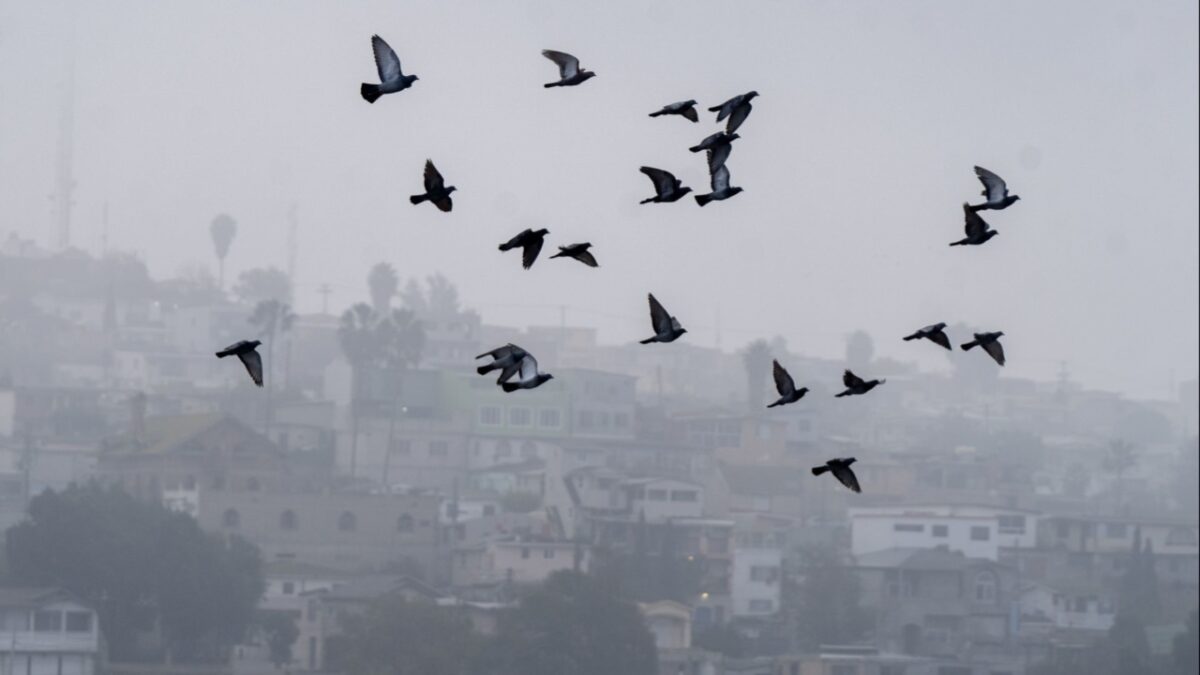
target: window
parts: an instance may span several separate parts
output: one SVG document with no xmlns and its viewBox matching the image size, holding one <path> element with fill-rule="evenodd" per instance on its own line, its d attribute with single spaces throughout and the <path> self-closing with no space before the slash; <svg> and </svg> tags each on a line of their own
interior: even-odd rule
<svg viewBox="0 0 1200 675">
<path fill-rule="evenodd" d="M 559 410 L 555 409 L 543 409 L 539 411 L 539 426 L 546 428 L 558 428 L 561 424 L 561 420 Z"/>
<path fill-rule="evenodd" d="M 1000 515 L 998 518 L 998 532 L 1002 534 L 1024 534 L 1026 530 L 1026 519 L 1024 515 Z"/>
<path fill-rule="evenodd" d="M 62 629 L 62 622 L 63 616 L 61 611 L 38 611 L 34 613 L 34 632 L 60 632 Z"/>
<path fill-rule="evenodd" d="M 578 424 L 579 428 L 584 430 L 591 429 L 595 426 L 594 415 L 592 411 L 585 411 L 587 410 L 578 412 Z"/>
<path fill-rule="evenodd" d="M 529 559 L 531 554 L 530 548 L 525 547 L 521 549 L 521 559 Z"/>
<path fill-rule="evenodd" d="M 355 514 L 347 511 L 341 514 L 338 519 L 337 526 L 339 531 L 348 532 L 356 531 L 357 521 Z"/>
<path fill-rule="evenodd" d="M 906 532 L 917 533 L 924 532 L 924 525 L 920 524 L 898 523 L 893 525 L 893 530 L 896 532 Z"/>
<path fill-rule="evenodd" d="M 397 531 L 401 533 L 411 533 L 414 529 L 414 520 L 412 516 L 408 514 L 403 514 L 398 518 L 397 525 Z"/>
<path fill-rule="evenodd" d="M 772 600 L 768 599 L 752 599 L 749 603 L 749 609 L 753 612 L 770 612 L 774 610 L 774 604 Z"/>
<path fill-rule="evenodd" d="M 290 531 L 298 529 L 298 518 L 294 511 L 290 510 L 287 510 L 280 515 L 280 527 L 281 529 Z"/>
<path fill-rule="evenodd" d="M 729 541 L 728 537 L 710 537 L 708 540 L 707 551 L 712 554 L 726 554 L 729 550 Z"/>
<path fill-rule="evenodd" d="M 668 491 L 663 489 L 651 489 L 647 491 L 647 499 L 650 501 L 667 501 L 668 497 Z"/>
<path fill-rule="evenodd" d="M 295 586 L 294 582 L 288 581 L 282 583 L 282 594 L 287 595 L 293 595 L 295 592 Z"/>
<path fill-rule="evenodd" d="M 444 457 L 448 456 L 449 445 L 447 441 L 431 441 L 429 444 L 429 457 Z"/>
<path fill-rule="evenodd" d="M 531 409 L 524 407 L 511 407 L 508 412 L 508 418 L 509 424 L 513 426 L 524 427 L 531 425 L 532 417 Z"/>
<path fill-rule="evenodd" d="M 671 492 L 671 501 L 676 502 L 696 502 L 698 499 L 698 495 L 697 491 L 691 490 L 676 490 Z"/>
<path fill-rule="evenodd" d="M 772 566 L 752 566 L 750 570 L 750 579 L 753 581 L 768 583 L 774 583 L 779 577 L 779 568 Z"/>
<path fill-rule="evenodd" d="M 977 602 L 984 602 L 991 603 L 996 601 L 996 577 L 991 571 L 984 571 L 977 574 L 975 578 L 974 589 L 974 597 Z"/>
<path fill-rule="evenodd" d="M 555 550 L 552 548 L 547 548 L 543 550 L 543 555 L 544 559 L 554 559 L 555 555 Z"/>
<path fill-rule="evenodd" d="M 948 525 L 931 525 L 931 533 L 933 537 L 942 538 L 948 537 Z"/>
<path fill-rule="evenodd" d="M 1127 525 L 1123 523 L 1107 523 L 1105 526 L 1105 534 L 1106 538 L 1117 539 L 1124 539 L 1127 535 Z"/>
<path fill-rule="evenodd" d="M 76 633 L 90 633 L 92 629 L 92 613 L 84 611 L 67 611 L 65 617 L 66 631 Z"/>
<path fill-rule="evenodd" d="M 411 440 L 407 439 L 393 439 L 390 445 L 390 453 L 394 455 L 407 456 L 411 454 Z"/>
<path fill-rule="evenodd" d="M 501 424 L 500 408 L 497 406 L 482 406 L 479 410 L 479 419 L 481 425 L 490 426 L 497 426 Z"/>
<path fill-rule="evenodd" d="M 235 529 L 239 527 L 240 523 L 240 513 L 235 509 L 227 509 L 222 516 L 222 526 L 228 529 Z"/>
<path fill-rule="evenodd" d="M 970 529 L 970 537 L 972 541 L 990 541 L 990 528 L 986 526 L 972 526 Z"/>
</svg>

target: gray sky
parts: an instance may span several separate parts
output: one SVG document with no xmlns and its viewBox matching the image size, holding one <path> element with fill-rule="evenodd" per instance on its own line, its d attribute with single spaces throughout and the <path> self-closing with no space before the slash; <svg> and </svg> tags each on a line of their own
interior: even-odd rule
<svg viewBox="0 0 1200 675">
<path fill-rule="evenodd" d="M 301 219 L 297 305 L 304 311 L 319 309 L 318 285 L 331 283 L 335 310 L 366 296 L 366 268 L 381 259 L 394 263 L 403 277 L 443 271 L 490 323 L 556 323 L 563 304 L 570 323 L 598 326 L 604 341 L 626 341 L 647 335 L 645 293 L 652 290 L 702 344 L 713 344 L 718 312 L 725 348 L 780 333 L 798 352 L 841 355 L 844 335 L 859 327 L 873 333 L 879 354 L 944 368 L 944 356 L 899 341 L 899 335 L 936 320 L 1005 330 L 1010 373 L 1050 379 L 1063 359 L 1083 383 L 1163 397 L 1171 380 L 1196 377 L 1198 341 L 1197 3 L 1193 2 L 600 2 L 144 2 L 81 3 L 76 12 L 76 245 L 99 251 L 101 205 L 109 203 L 111 247 L 141 252 L 157 276 L 173 274 L 188 264 L 214 265 L 207 223 L 220 210 L 234 215 L 240 227 L 229 258 L 229 278 L 253 266 L 285 266 L 286 209 L 296 201 Z M 72 30 L 68 3 L 0 1 L 0 229 L 49 241 L 57 128 Z M 653 191 L 638 165 L 658 166 L 707 192 L 703 160 L 685 149 L 716 129 L 708 113 L 700 124 L 645 116 L 665 103 L 693 97 L 706 107 L 751 88 L 761 92 L 728 164 L 743 194 L 700 210 L 694 202 L 638 206 Z M 1015 208 L 985 216 L 1002 234 L 984 247 L 949 249 L 961 232 L 961 202 L 979 199 L 973 163 L 997 171 L 1023 199 Z M 529 273 L 494 246 L 528 226 L 550 228 L 549 246 L 590 239 L 602 268 L 542 259 Z M 367 38 L 377 31 L 421 79 L 412 89 L 368 105 L 358 96 L 358 83 L 376 78 Z M 452 214 L 408 205 L 428 156 L 459 189 Z M 556 75 L 542 48 L 569 50 L 599 76 L 578 88 L 543 90 Z"/>
</svg>

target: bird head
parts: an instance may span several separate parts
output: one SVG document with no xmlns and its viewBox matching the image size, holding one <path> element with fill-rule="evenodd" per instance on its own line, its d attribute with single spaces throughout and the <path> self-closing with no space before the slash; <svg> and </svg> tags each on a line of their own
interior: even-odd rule
<svg viewBox="0 0 1200 675">
<path fill-rule="evenodd" d="M 262 344 L 260 340 L 253 340 L 248 343 L 249 347 L 255 348 L 261 345 Z"/>
<path fill-rule="evenodd" d="M 533 232 L 534 235 L 543 236 L 547 234 L 548 234 L 548 229 L 543 228 Z"/>
<path fill-rule="evenodd" d="M 551 374 L 545 373 L 547 374 L 543 374 L 543 381 L 548 381 L 554 379 L 554 376 Z"/>
<path fill-rule="evenodd" d="M 1005 333 L 1001 331 L 997 331 L 995 335 L 996 338 L 1002 337 L 1006 334 Z"/>
<path fill-rule="evenodd" d="M 583 70 L 581 74 L 584 80 L 589 79 L 596 76 L 595 72 Z"/>
<path fill-rule="evenodd" d="M 458 189 L 454 186 L 450 186 L 446 188 L 446 192 L 447 194 L 455 192 Z"/>
<path fill-rule="evenodd" d="M 413 81 L 417 81 L 421 78 L 417 77 L 419 76 L 413 75 L 412 78 Z"/>
<path fill-rule="evenodd" d="M 731 187 L 730 186 L 729 191 L 730 196 L 736 195 L 737 194 L 743 192 L 743 188 L 739 187 Z"/>
<path fill-rule="evenodd" d="M 845 465 L 848 466 L 856 462 L 856 458 L 852 457 L 849 457 L 842 460 Z"/>
<path fill-rule="evenodd" d="M 689 100 L 684 102 L 685 107 L 686 106 L 692 106 L 696 105 L 697 101 L 693 99 L 694 100 Z"/>
<path fill-rule="evenodd" d="M 736 133 L 732 133 L 734 134 L 728 134 L 728 142 L 732 142 L 736 140 L 740 139 L 740 135 Z"/>
<path fill-rule="evenodd" d="M 808 393 L 810 389 L 806 387 L 802 387 L 796 390 L 798 395 L 802 396 Z"/>
<path fill-rule="evenodd" d="M 745 100 L 748 101 L 758 96 L 759 95 L 757 91 L 752 90 L 746 94 L 745 95 Z"/>
<path fill-rule="evenodd" d="M 682 336 L 682 335 L 687 333 L 688 332 L 687 329 L 681 328 L 678 331 L 679 335 Z"/>
<path fill-rule="evenodd" d="M 578 244 L 579 249 L 587 251 L 593 245 L 589 242 L 583 242 L 585 243 Z"/>
<path fill-rule="evenodd" d="M 692 188 L 684 186 L 679 189 L 679 193 L 681 196 L 686 194 L 692 192 Z"/>
<path fill-rule="evenodd" d="M 1013 202 L 1019 201 L 1022 198 L 1018 195 L 1012 195 L 1011 198 Z"/>
</svg>

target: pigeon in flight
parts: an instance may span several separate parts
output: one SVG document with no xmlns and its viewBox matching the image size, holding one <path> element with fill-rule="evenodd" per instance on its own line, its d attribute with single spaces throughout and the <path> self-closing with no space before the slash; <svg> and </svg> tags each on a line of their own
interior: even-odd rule
<svg viewBox="0 0 1200 675">
<path fill-rule="evenodd" d="M 681 325 L 677 318 L 670 315 L 653 295 L 648 295 L 652 327 L 655 332 L 654 336 L 640 341 L 640 344 L 659 343 L 671 343 L 687 332 Z"/>
<path fill-rule="evenodd" d="M 520 389 L 534 389 L 554 377 L 550 374 L 539 372 L 537 362 L 533 355 L 527 353 L 520 360 L 518 366 L 519 377 L 516 382 L 508 381 L 503 381 L 499 383 L 504 392 L 511 392 Z"/>
<path fill-rule="evenodd" d="M 499 245 L 499 251 L 507 251 L 517 247 L 522 247 L 522 264 L 524 269 L 529 269 L 535 262 L 544 244 L 544 238 L 549 230 L 543 228 L 536 231 L 527 229 L 515 236 L 507 242 Z"/>
<path fill-rule="evenodd" d="M 591 246 L 590 242 L 572 244 L 567 246 L 558 246 L 560 252 L 550 257 L 555 258 L 566 257 L 575 259 L 582 263 L 591 267 L 598 267 L 598 263 L 592 253 L 588 250 Z"/>
<path fill-rule="evenodd" d="M 773 375 L 777 391 L 780 397 L 777 401 L 767 406 L 769 408 L 784 405 L 798 401 L 808 392 L 808 388 L 803 387 L 796 389 L 793 379 L 787 371 L 781 366 L 777 360 L 773 360 Z"/>
<path fill-rule="evenodd" d="M 592 72 L 579 67 L 579 59 L 567 53 L 553 50 L 542 50 L 542 55 L 555 63 L 559 67 L 560 81 L 544 84 L 546 88 L 577 85 L 596 75 Z"/>
<path fill-rule="evenodd" d="M 759 95 L 755 90 L 744 94 L 736 96 L 717 106 L 708 108 L 709 112 L 717 112 L 716 122 L 719 122 L 729 117 L 726 127 L 726 133 L 732 134 L 741 126 L 752 110 L 751 100 Z"/>
<path fill-rule="evenodd" d="M 445 186 L 443 177 L 433 164 L 431 160 L 427 160 L 424 169 L 424 183 L 425 193 L 411 196 L 409 201 L 415 205 L 428 201 L 432 202 L 438 209 L 444 212 L 450 212 L 453 206 L 450 194 L 457 189 L 453 186 Z"/>
<path fill-rule="evenodd" d="M 952 349 L 949 339 L 945 332 L 946 325 L 943 321 L 932 325 L 926 326 L 903 338 L 903 340 L 908 341 L 924 338 L 929 340 L 943 347 L 948 350 Z"/>
<path fill-rule="evenodd" d="M 728 168 L 723 162 L 714 168 L 714 151 L 709 151 L 708 156 L 710 168 L 710 181 L 711 189 L 710 193 L 695 196 L 696 202 L 702 207 L 712 201 L 718 201 L 727 199 L 743 191 L 742 187 L 730 186 L 730 173 Z"/>
<path fill-rule="evenodd" d="M 865 381 L 847 369 L 843 375 L 843 383 L 846 389 L 835 397 L 840 397 L 865 394 L 877 386 L 885 383 L 887 380 L 879 379 Z"/>
<path fill-rule="evenodd" d="M 811 470 L 814 476 L 819 476 L 827 472 L 831 472 L 838 481 L 853 492 L 858 493 L 862 493 L 856 476 L 849 466 L 857 461 L 852 457 L 846 458 L 837 458 L 827 461 L 825 465 L 815 467 Z"/>
<path fill-rule="evenodd" d="M 691 191 L 692 188 L 684 186 L 672 173 L 663 170 L 644 166 L 639 170 L 652 180 L 656 193 L 654 197 L 642 200 L 639 204 L 654 203 L 664 203 L 675 202 Z"/>
<path fill-rule="evenodd" d="M 264 382 L 263 375 L 262 359 L 256 349 L 262 342 L 258 340 L 248 341 L 242 340 L 216 353 L 217 358 L 223 358 L 233 355 L 237 356 L 245 367 L 256 386 L 262 387 Z"/>
<path fill-rule="evenodd" d="M 963 207 L 965 220 L 965 231 L 966 237 L 958 241 L 950 243 L 949 246 L 972 245 L 982 245 L 999 233 L 990 227 L 968 204 L 964 203 Z"/>
<path fill-rule="evenodd" d="M 981 193 L 987 200 L 983 203 L 969 207 L 974 211 L 987 210 L 1003 210 L 1020 199 L 1018 195 L 1010 195 L 1004 180 L 994 173 L 982 167 L 975 166 L 974 171 L 985 188 Z"/>
<path fill-rule="evenodd" d="M 695 108 L 696 100 L 688 100 L 670 104 L 665 106 L 657 112 L 648 114 L 651 118 L 666 115 L 678 115 L 686 118 L 695 123 L 699 121 L 698 114 Z"/>
<path fill-rule="evenodd" d="M 698 144 L 689 148 L 692 153 L 715 149 L 721 146 L 727 146 L 741 137 L 737 134 L 731 134 L 723 132 L 718 132 L 705 138 Z"/>
<path fill-rule="evenodd" d="M 990 356 L 1001 366 L 1005 366 L 1005 356 L 1003 348 L 998 339 L 1005 334 L 1002 332 L 988 332 L 984 333 L 974 333 L 974 340 L 961 345 L 961 349 L 965 351 L 971 349 L 976 346 L 981 346 L 986 353 Z"/>
<path fill-rule="evenodd" d="M 482 375 L 497 369 L 502 369 L 497 385 L 509 379 L 517 372 L 521 360 L 527 353 L 524 349 L 512 343 L 508 343 L 504 346 L 492 350 L 479 355 L 474 358 L 492 357 L 491 362 L 477 368 L 477 374 Z"/>
<path fill-rule="evenodd" d="M 398 92 L 408 88 L 419 79 L 416 75 L 406 75 L 402 73 L 400 60 L 393 49 L 379 35 L 373 35 L 372 40 L 372 47 L 379 77 L 381 84 L 362 83 L 360 90 L 361 95 L 368 103 L 373 103 L 383 95 Z"/>
</svg>

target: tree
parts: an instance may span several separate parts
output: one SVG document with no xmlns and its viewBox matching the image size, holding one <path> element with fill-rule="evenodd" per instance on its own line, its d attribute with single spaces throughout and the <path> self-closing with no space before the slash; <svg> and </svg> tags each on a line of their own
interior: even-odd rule
<svg viewBox="0 0 1200 675">
<path fill-rule="evenodd" d="M 849 644 L 860 638 L 869 626 L 869 618 L 860 604 L 860 587 L 855 572 L 845 564 L 834 548 L 813 546 L 800 550 L 800 566 L 798 578 L 785 577 L 782 588 L 781 613 L 795 628 L 795 635 L 800 648 L 812 650 L 823 644 Z"/>
<path fill-rule="evenodd" d="M 425 293 L 419 281 L 410 278 L 401 294 L 401 296 L 404 307 L 413 311 L 419 315 L 426 315 L 429 311 L 429 304 L 426 298 Z"/>
<path fill-rule="evenodd" d="M 275 372 L 273 354 L 275 339 L 277 335 L 290 332 L 295 319 L 295 315 L 288 304 L 274 299 L 260 301 L 255 307 L 249 319 L 250 323 L 257 328 L 266 345 L 266 363 L 264 369 L 264 376 L 266 391 L 266 412 L 264 422 L 264 433 L 269 436 L 273 417 L 272 397 L 274 386 L 274 376 Z"/>
<path fill-rule="evenodd" d="M 654 639 L 635 605 L 618 597 L 604 584 L 582 573 L 570 571 L 560 571 L 553 574 L 539 587 L 521 599 L 519 606 L 500 617 L 495 638 L 484 659 L 488 666 L 483 672 L 493 675 L 605 675 L 654 675 L 657 671 L 657 656 Z"/>
<path fill-rule="evenodd" d="M 400 405 L 402 384 L 402 371 L 415 367 L 419 363 L 425 342 L 424 329 L 411 310 L 403 309 L 395 309 L 388 314 L 386 319 L 379 322 L 377 329 L 381 352 L 380 356 L 384 371 L 388 373 L 390 381 L 391 399 L 387 442 L 388 451 L 384 454 L 383 485 L 390 485 L 390 470 L 391 450 L 394 440 L 397 417 L 403 412 Z"/>
<path fill-rule="evenodd" d="M 218 214 L 210 224 L 210 234 L 219 266 L 218 281 L 219 290 L 224 290 L 224 264 L 237 230 L 237 225 L 233 218 L 226 214 Z"/>
<path fill-rule="evenodd" d="M 396 296 L 399 286 L 399 278 L 393 266 L 385 262 L 379 262 L 370 269 L 367 279 L 372 306 L 375 312 L 381 315 L 385 315 L 390 311 L 392 298 Z"/>
<path fill-rule="evenodd" d="M 1114 494 L 1117 500 L 1118 509 L 1124 509 L 1124 474 L 1137 463 L 1137 454 L 1133 445 L 1121 439 L 1113 439 L 1107 446 L 1102 464 L 1104 469 L 1115 476 L 1115 485 Z"/>
<path fill-rule="evenodd" d="M 765 404 L 765 390 L 768 385 L 767 381 L 771 368 L 771 353 L 769 345 L 765 340 L 759 339 L 750 343 L 742 352 L 742 361 L 747 380 L 748 404 L 751 412 L 759 412 Z"/>
<path fill-rule="evenodd" d="M 328 643 L 327 658 L 334 670 L 352 675 L 466 675 L 482 640 L 473 630 L 469 619 L 454 608 L 441 607 L 425 601 L 409 601 L 399 594 L 383 596 L 371 605 L 365 614 L 346 616 L 342 634 Z"/>
<path fill-rule="evenodd" d="M 459 313 L 460 308 L 457 287 L 440 273 L 427 277 L 426 282 L 427 291 L 425 296 L 427 300 L 429 312 L 434 316 L 441 317 L 453 317 Z"/>
<path fill-rule="evenodd" d="M 1149 540 L 1143 540 L 1140 527 L 1135 529 L 1133 544 L 1126 560 L 1125 568 L 1118 587 L 1118 611 L 1138 621 L 1142 625 L 1151 625 L 1160 618 L 1162 606 L 1153 548 Z"/>
<path fill-rule="evenodd" d="M 213 663 L 227 660 L 231 647 L 243 639 L 264 588 L 258 549 L 237 536 L 226 539 L 206 535 L 189 515 L 167 510 L 159 504 L 139 501 L 121 491 L 90 485 L 41 494 L 30 502 L 28 519 L 7 531 L 5 553 L 10 573 L 18 583 L 66 588 L 97 608 L 110 652 L 115 660 L 145 658 L 138 646 L 138 636 L 158 626 L 162 634 L 167 660 Z"/>
<path fill-rule="evenodd" d="M 1144 623 L 1138 617 L 1119 610 L 1107 635 L 1107 643 L 1102 650 L 1105 654 L 1104 662 L 1112 675 L 1122 675 L 1147 672 L 1150 658 L 1150 649 Z"/>
<path fill-rule="evenodd" d="M 266 300 L 276 300 L 282 302 L 290 302 L 291 286 L 290 281 L 286 273 L 274 267 L 267 268 L 255 268 L 242 272 L 233 288 L 233 294 L 244 303 L 252 306 Z"/>
<path fill-rule="evenodd" d="M 875 352 L 873 340 L 869 334 L 862 330 L 857 330 L 847 338 L 846 347 L 846 362 L 848 367 L 852 369 L 865 369 L 874 360 Z"/>
<path fill-rule="evenodd" d="M 371 364 L 377 363 L 384 351 L 375 328 L 377 323 L 377 316 L 371 306 L 365 303 L 358 303 L 345 311 L 342 315 L 338 331 L 339 344 L 351 368 L 351 388 L 350 405 L 352 434 L 351 442 L 350 472 L 352 477 L 357 477 L 357 454 L 358 432 L 362 408 L 364 373 Z"/>
<path fill-rule="evenodd" d="M 1180 675 L 1190 675 L 1200 672 L 1200 633 L 1198 633 L 1198 623 L 1200 623 L 1200 616 L 1194 609 L 1188 617 L 1186 625 L 1186 631 L 1176 636 L 1173 642 L 1172 657 L 1173 673 Z"/>
<path fill-rule="evenodd" d="M 258 629 L 267 643 L 272 664 L 277 668 L 290 664 L 292 660 L 292 647 L 299 635 L 299 630 L 294 619 L 287 612 L 281 611 L 265 610 L 260 612 L 257 621 Z"/>
</svg>

